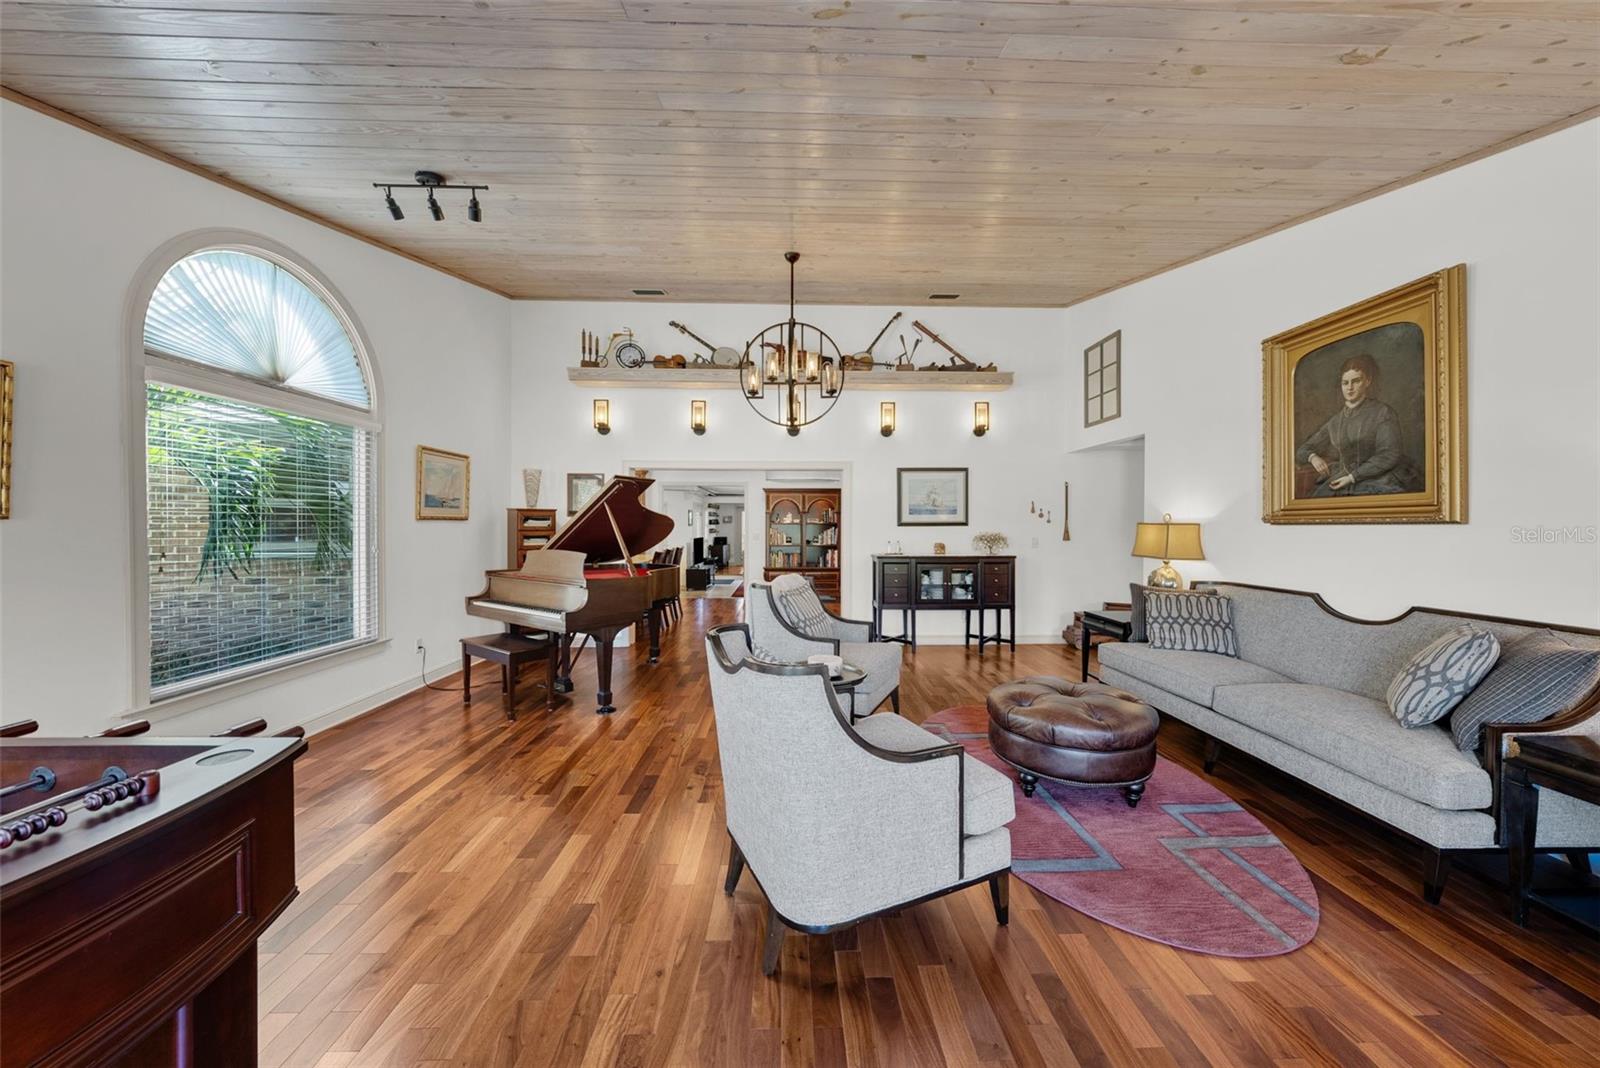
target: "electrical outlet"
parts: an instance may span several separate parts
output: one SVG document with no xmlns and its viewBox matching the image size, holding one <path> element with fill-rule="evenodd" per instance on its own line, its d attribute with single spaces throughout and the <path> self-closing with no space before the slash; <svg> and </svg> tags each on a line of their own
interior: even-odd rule
<svg viewBox="0 0 1600 1068">
<path fill-rule="evenodd" d="M 416 642 L 415 651 L 421 653 L 425 651 L 424 645 L 422 639 L 418 638 Z"/>
</svg>

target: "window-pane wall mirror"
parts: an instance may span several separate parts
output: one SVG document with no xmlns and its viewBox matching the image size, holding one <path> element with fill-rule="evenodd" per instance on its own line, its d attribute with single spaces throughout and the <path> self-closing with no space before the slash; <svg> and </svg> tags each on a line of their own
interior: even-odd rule
<svg viewBox="0 0 1600 1068">
<path fill-rule="evenodd" d="M 1084 352 L 1085 396 L 1084 426 L 1089 427 L 1120 417 L 1122 407 L 1121 334 L 1117 331 L 1088 347 Z"/>
</svg>

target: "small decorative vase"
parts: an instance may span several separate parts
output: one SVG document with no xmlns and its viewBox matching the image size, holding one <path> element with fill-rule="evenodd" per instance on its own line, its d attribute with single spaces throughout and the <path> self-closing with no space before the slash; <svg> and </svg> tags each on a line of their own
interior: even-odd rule
<svg viewBox="0 0 1600 1068">
<path fill-rule="evenodd" d="M 526 503 L 526 507 L 532 508 L 537 507 L 542 483 L 542 469 L 523 469 L 523 477 Z"/>
</svg>

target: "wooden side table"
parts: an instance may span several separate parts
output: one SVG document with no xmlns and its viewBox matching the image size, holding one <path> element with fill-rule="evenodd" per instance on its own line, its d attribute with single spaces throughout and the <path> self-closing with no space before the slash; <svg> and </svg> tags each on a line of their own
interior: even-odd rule
<svg viewBox="0 0 1600 1068">
<path fill-rule="evenodd" d="M 463 704 L 471 704 L 471 664 L 473 656 L 501 665 L 502 692 L 506 694 L 506 717 L 514 721 L 516 717 L 516 684 L 519 672 L 525 664 L 541 659 L 546 661 L 546 676 L 547 708 L 554 710 L 558 699 L 556 689 L 560 644 L 546 635 L 515 634 L 502 632 L 461 639 L 462 655 Z"/>
<path fill-rule="evenodd" d="M 1510 741 L 1502 782 L 1505 821 L 1504 838 L 1508 853 L 1513 918 L 1519 926 L 1525 925 L 1528 902 L 1536 897 L 1531 887 L 1533 862 L 1536 851 L 1539 790 L 1559 792 L 1600 806 L 1600 742 L 1582 735 L 1522 735 Z M 1566 850 L 1570 856 L 1586 852 L 1581 848 Z M 1585 844 L 1600 849 L 1600 841 Z"/>
<path fill-rule="evenodd" d="M 1131 635 L 1131 611 L 1115 610 L 1086 610 L 1082 612 L 1082 681 L 1088 682 L 1092 677 L 1089 671 L 1090 652 L 1093 644 L 1092 635 L 1097 634 L 1120 641 L 1128 641 Z"/>
</svg>

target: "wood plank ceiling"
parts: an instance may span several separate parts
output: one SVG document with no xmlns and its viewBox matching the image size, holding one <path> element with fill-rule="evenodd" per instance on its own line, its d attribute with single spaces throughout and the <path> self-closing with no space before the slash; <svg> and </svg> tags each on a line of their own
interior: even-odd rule
<svg viewBox="0 0 1600 1068">
<path fill-rule="evenodd" d="M 779 300 L 785 292 L 784 249 L 801 249 L 804 302 L 921 303 L 933 292 L 959 293 L 965 305 L 1063 305 L 1600 106 L 1600 0 L 1014 0 L 63 0 L 0 4 L 0 80 L 8 87 L 516 297 L 619 299 L 642 287 L 666 289 L 669 300 Z M 445 198 L 446 221 L 430 220 L 417 193 L 400 194 L 407 218 L 392 221 L 370 181 L 407 178 L 418 167 L 490 186 L 482 224 L 469 224 L 458 197 Z"/>
</svg>

